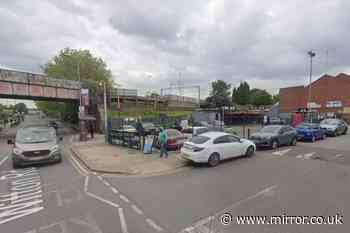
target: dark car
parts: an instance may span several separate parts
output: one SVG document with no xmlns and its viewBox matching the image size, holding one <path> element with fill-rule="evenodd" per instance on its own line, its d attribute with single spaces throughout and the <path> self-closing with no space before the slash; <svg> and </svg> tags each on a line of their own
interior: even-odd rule
<svg viewBox="0 0 350 233">
<path fill-rule="evenodd" d="M 257 147 L 270 147 L 274 149 L 282 145 L 296 145 L 297 141 L 297 134 L 293 127 L 282 125 L 268 125 L 259 130 L 258 132 L 251 135 L 250 140 L 254 142 L 255 143 Z"/>
<path fill-rule="evenodd" d="M 299 140 L 311 141 L 314 142 L 321 139 L 322 140 L 326 138 L 325 130 L 321 128 L 319 124 L 315 123 L 308 123 L 304 122 L 304 123 L 299 124 L 296 129 L 297 133 L 297 136 Z"/>
<path fill-rule="evenodd" d="M 20 128 L 17 132 L 15 140 L 16 141 L 8 140 L 8 144 L 14 144 L 12 155 L 13 167 L 15 168 L 20 167 L 25 165 L 29 165 L 47 163 L 61 162 L 61 152 L 56 133 L 55 129 L 51 127 L 43 126 L 27 126 L 29 127 Z"/>
<path fill-rule="evenodd" d="M 341 119 L 337 119 L 329 118 L 330 119 L 325 119 L 320 122 L 320 127 L 324 129 L 325 130 L 327 135 L 332 136 L 338 136 L 342 134 L 346 134 L 348 129 L 348 127 L 346 123 L 342 120 Z"/>
</svg>

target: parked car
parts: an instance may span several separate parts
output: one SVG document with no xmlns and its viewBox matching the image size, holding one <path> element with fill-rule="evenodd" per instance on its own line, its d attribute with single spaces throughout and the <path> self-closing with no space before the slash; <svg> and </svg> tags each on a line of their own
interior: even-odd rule
<svg viewBox="0 0 350 233">
<path fill-rule="evenodd" d="M 320 127 L 320 125 L 316 123 L 308 123 L 304 122 L 297 126 L 297 128 L 296 128 L 298 140 L 305 140 L 314 142 L 321 139 L 322 140 L 326 138 L 326 131 Z"/>
<path fill-rule="evenodd" d="M 297 134 L 293 127 L 282 125 L 269 125 L 264 127 L 257 132 L 251 135 L 250 139 L 254 142 L 257 147 L 270 147 L 274 149 L 282 145 L 296 145 L 297 141 Z"/>
<path fill-rule="evenodd" d="M 145 131 L 145 134 L 148 135 L 152 135 L 156 134 L 157 130 L 156 126 L 153 123 L 149 122 L 142 122 L 142 125 Z"/>
<path fill-rule="evenodd" d="M 179 131 L 175 129 L 165 129 L 165 131 L 167 138 L 166 145 L 167 143 L 167 149 L 170 150 L 175 150 L 180 149 L 183 145 L 186 139 L 185 135 L 183 134 Z M 158 148 L 160 148 L 159 142 L 157 139 L 156 146 Z"/>
<path fill-rule="evenodd" d="M 207 163 L 211 166 L 215 166 L 219 164 L 220 161 L 230 158 L 244 155 L 249 156 L 253 155 L 256 149 L 254 143 L 249 140 L 240 138 L 234 135 L 222 132 L 208 132 L 200 135 L 196 136 L 185 142 L 183 147 L 181 151 L 184 158 L 192 161 L 198 163 Z"/>
<path fill-rule="evenodd" d="M 270 120 L 270 124 L 275 125 L 284 125 L 285 123 L 285 121 L 280 118 L 276 117 L 271 117 Z"/>
<path fill-rule="evenodd" d="M 8 140 L 8 144 L 12 144 L 14 145 L 12 153 L 12 157 L 13 167 L 17 168 L 21 166 L 46 163 L 61 162 L 61 151 L 58 141 L 63 139 L 62 138 L 58 139 L 54 128 L 45 126 L 27 126 L 29 127 L 20 128 L 17 132 L 15 140 L 16 141 Z"/>
<path fill-rule="evenodd" d="M 210 130 L 206 127 L 198 126 L 193 126 L 195 127 L 186 128 L 182 130 L 182 132 L 187 139 L 194 137 L 192 136 L 196 136 L 198 135 L 209 131 Z"/>
<path fill-rule="evenodd" d="M 122 125 L 120 129 L 121 131 L 135 133 L 137 132 L 135 127 L 131 125 Z"/>
<path fill-rule="evenodd" d="M 53 127 L 56 131 L 59 127 L 59 124 L 55 121 L 51 120 L 53 121 L 49 121 L 48 126 L 51 127 Z"/>
<path fill-rule="evenodd" d="M 325 130 L 327 135 L 334 136 L 338 136 L 342 134 L 346 134 L 348 129 L 348 125 L 342 120 L 341 119 L 337 119 L 329 118 L 330 119 L 325 119 L 320 122 L 320 127 L 324 129 Z"/>
</svg>

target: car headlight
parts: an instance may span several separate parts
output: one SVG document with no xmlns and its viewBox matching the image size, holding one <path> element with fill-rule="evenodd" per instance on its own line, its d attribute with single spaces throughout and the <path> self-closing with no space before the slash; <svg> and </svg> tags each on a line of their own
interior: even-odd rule
<svg viewBox="0 0 350 233">
<path fill-rule="evenodd" d="M 58 152 L 59 151 L 59 147 L 60 146 L 56 145 L 50 149 L 51 153 Z"/>
<path fill-rule="evenodd" d="M 15 147 L 13 150 L 13 153 L 17 155 L 21 155 L 23 151 L 20 149 Z"/>
</svg>

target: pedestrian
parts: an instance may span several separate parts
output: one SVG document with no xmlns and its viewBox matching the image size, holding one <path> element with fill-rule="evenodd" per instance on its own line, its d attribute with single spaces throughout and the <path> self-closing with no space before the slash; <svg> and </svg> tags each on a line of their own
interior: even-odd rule
<svg viewBox="0 0 350 233">
<path fill-rule="evenodd" d="M 169 157 L 168 156 L 167 148 L 166 147 L 166 140 L 167 142 L 166 134 L 163 128 L 164 127 L 160 127 L 159 139 L 160 149 L 160 158 L 162 158 L 165 153 L 165 158 Z"/>
<path fill-rule="evenodd" d="M 90 134 L 92 140 L 94 137 L 94 126 L 92 121 L 90 121 L 88 125 L 88 130 Z"/>
<path fill-rule="evenodd" d="M 141 122 L 141 118 L 140 116 L 137 120 L 136 127 L 137 133 L 139 137 L 140 150 L 143 151 L 143 149 L 145 142 L 145 130 Z"/>
</svg>

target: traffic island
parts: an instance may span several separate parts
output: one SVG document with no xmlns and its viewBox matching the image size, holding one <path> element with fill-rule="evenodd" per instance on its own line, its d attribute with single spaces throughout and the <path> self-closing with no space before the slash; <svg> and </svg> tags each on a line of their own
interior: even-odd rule
<svg viewBox="0 0 350 233">
<path fill-rule="evenodd" d="M 140 151 L 119 146 L 108 145 L 97 141 L 96 142 L 82 143 L 73 143 L 71 149 L 72 153 L 90 170 L 94 172 L 105 173 L 131 175 L 140 175 L 144 176 L 169 173 L 177 171 L 180 169 L 189 165 L 188 161 L 184 160 L 179 152 L 169 152 L 168 158 L 159 158 L 159 152 L 155 151 L 151 154 L 144 154 Z"/>
</svg>

